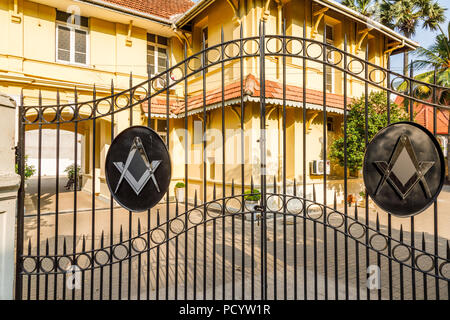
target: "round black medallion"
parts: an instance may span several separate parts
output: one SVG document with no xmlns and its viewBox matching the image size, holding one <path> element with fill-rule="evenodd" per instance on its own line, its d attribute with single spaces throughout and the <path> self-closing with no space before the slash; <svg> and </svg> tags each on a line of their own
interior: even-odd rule
<svg viewBox="0 0 450 320">
<path fill-rule="evenodd" d="M 151 208 L 157 204 L 162 198 L 166 192 L 169 186 L 171 178 L 171 165 L 170 156 L 166 145 L 160 136 L 153 130 L 147 127 L 141 126 L 134 126 L 124 130 L 115 138 L 110 147 L 107 154 L 105 167 L 107 184 L 114 199 L 123 207 L 131 211 L 143 211 Z"/>
<path fill-rule="evenodd" d="M 394 215 L 404 217 L 415 215 L 423 211 L 431 205 L 437 197 L 441 190 L 444 182 L 445 173 L 444 158 L 439 144 L 435 138 L 427 129 L 413 122 L 398 122 L 381 129 L 368 144 L 364 159 L 363 172 L 364 183 L 368 194 L 380 208 Z"/>
</svg>

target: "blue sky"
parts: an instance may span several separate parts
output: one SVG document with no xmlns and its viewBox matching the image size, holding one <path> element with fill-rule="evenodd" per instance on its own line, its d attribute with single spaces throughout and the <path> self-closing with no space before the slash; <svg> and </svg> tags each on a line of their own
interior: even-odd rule
<svg viewBox="0 0 450 320">
<path fill-rule="evenodd" d="M 439 31 L 433 32 L 432 31 L 419 28 L 416 33 L 411 39 L 417 42 L 423 47 L 427 48 L 433 43 L 436 36 L 440 33 Z M 391 69 L 394 71 L 402 72 L 403 66 L 403 56 L 401 53 L 391 57 Z M 447 29 L 447 25 L 450 17 L 450 4 L 448 0 L 438 0 L 438 3 L 443 7 L 447 8 L 447 11 L 445 13 L 447 18 L 445 23 L 441 25 L 441 26 L 445 33 Z M 410 54 L 410 60 L 415 58 L 413 54 Z"/>
</svg>

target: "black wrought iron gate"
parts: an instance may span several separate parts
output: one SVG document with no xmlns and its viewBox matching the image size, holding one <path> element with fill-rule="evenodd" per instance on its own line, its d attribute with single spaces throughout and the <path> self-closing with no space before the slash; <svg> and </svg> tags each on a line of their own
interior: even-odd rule
<svg viewBox="0 0 450 320">
<path fill-rule="evenodd" d="M 313 183 L 308 178 L 308 115 L 310 104 L 307 98 L 308 64 L 319 64 L 323 83 L 319 113 L 323 146 L 330 139 L 328 123 L 332 94 L 327 93 L 327 72 L 341 73 L 343 135 L 346 142 L 349 95 L 347 86 L 350 79 L 361 83 L 366 98 L 370 91 L 386 92 L 388 121 L 392 94 L 408 100 L 408 113 L 413 120 L 413 105 L 417 102 L 433 107 L 434 134 L 436 134 L 436 113 L 450 109 L 440 98 L 450 89 L 418 81 L 368 62 L 367 48 L 365 60 L 348 52 L 346 41 L 343 49 L 302 36 L 266 35 L 262 22 L 259 35 L 227 41 L 209 47 L 189 57 L 147 81 L 134 85 L 130 76 L 130 89 L 116 93 L 112 83 L 110 95 L 100 94 L 93 87 L 91 100 L 85 103 L 75 88 L 71 103 L 61 103 L 57 92 L 55 105 L 43 105 L 41 97 L 37 106 L 25 106 L 23 95 L 19 116 L 18 168 L 22 178 L 18 208 L 16 299 L 426 299 L 449 299 L 450 263 L 448 207 L 440 206 L 437 199 L 427 221 L 432 231 L 415 230 L 415 217 L 398 219 L 385 212 L 370 209 L 367 194 L 362 197 L 367 205 L 360 207 L 349 201 L 349 178 L 345 173 L 339 188 L 329 189 L 337 183 L 327 174 L 325 161 L 323 175 Z M 143 104 L 146 124 L 164 134 L 157 126 L 165 127 L 165 138 L 174 164 L 182 164 L 183 174 L 177 178 L 185 183 L 185 197 L 180 203 L 170 194 L 154 208 L 145 212 L 129 212 L 117 206 L 111 197 L 104 199 L 99 168 L 104 145 L 110 143 L 118 132 L 114 125 L 125 112 L 130 126 L 143 123 L 135 114 Z M 216 168 L 207 162 L 208 138 L 200 139 L 201 164 L 191 164 L 191 145 L 187 137 L 175 136 L 181 143 L 174 150 L 175 128 L 191 132 L 193 112 L 201 120 L 203 137 L 211 124 L 209 112 L 219 112 L 218 158 L 225 164 Z M 73 132 L 73 160 L 75 168 L 82 163 L 83 176 L 74 175 L 68 191 L 62 187 L 60 148 L 62 130 Z M 274 110 L 280 114 L 279 139 L 280 160 L 274 174 L 268 166 L 267 118 Z M 55 136 L 54 154 L 55 178 L 49 182 L 42 174 L 42 149 L 51 142 L 42 140 L 44 130 L 52 130 Z M 35 129 L 38 161 L 36 178 L 25 180 L 27 140 L 24 133 Z M 293 106 L 292 89 L 287 82 L 291 72 L 287 59 L 297 59 L 300 67 L 298 74 L 297 104 Z M 236 114 L 237 143 L 226 150 L 227 113 Z M 274 102 L 272 83 L 266 76 L 273 67 L 266 66 L 269 62 L 279 73 L 278 102 Z M 289 113 L 293 117 L 301 118 L 301 133 L 293 138 L 287 133 Z M 254 113 L 259 117 L 259 128 L 250 128 L 259 138 L 252 142 L 245 137 L 249 119 Z M 250 60 L 259 65 L 259 74 L 251 84 L 244 68 Z M 228 95 L 233 84 L 227 82 L 225 72 L 229 66 L 238 78 L 231 104 Z M 226 153 L 237 151 L 239 166 L 226 167 Z M 302 165 L 299 174 L 288 178 L 287 169 L 291 161 Z M 246 153 L 249 147 L 259 149 L 259 159 L 252 164 Z M 286 157 L 295 144 L 301 144 L 300 157 Z M 347 172 L 347 146 L 345 142 L 343 172 Z M 181 88 L 183 95 L 174 100 L 174 88 Z M 426 97 L 416 94 L 421 87 L 429 89 Z M 321 159 L 329 159 L 329 150 L 324 146 Z M 79 144 L 80 134 L 86 134 L 84 149 Z M 197 97 L 190 93 L 194 81 Z M 370 141 L 366 126 L 365 143 Z M 369 118 L 365 99 L 365 119 Z"/>
</svg>

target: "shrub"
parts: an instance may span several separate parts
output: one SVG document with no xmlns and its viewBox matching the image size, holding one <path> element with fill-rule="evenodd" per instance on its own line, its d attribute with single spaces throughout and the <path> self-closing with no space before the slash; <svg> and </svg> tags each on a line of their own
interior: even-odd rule
<svg viewBox="0 0 450 320">
<path fill-rule="evenodd" d="M 80 172 L 81 168 L 78 164 L 75 173 L 75 166 L 76 165 L 72 164 L 68 166 L 67 166 L 65 170 L 63 171 L 67 173 L 68 180 L 69 179 L 75 180 L 75 176 L 79 177 Z"/>
<path fill-rule="evenodd" d="M 185 186 L 184 182 L 177 182 L 175 186 L 175 188 L 184 188 Z"/>
<path fill-rule="evenodd" d="M 28 164 L 28 155 L 25 155 L 25 163 L 24 174 L 25 180 L 29 178 L 35 174 L 36 170 L 34 166 Z M 16 162 L 15 166 L 15 170 L 16 174 L 20 174 L 19 171 L 18 165 Z"/>
<path fill-rule="evenodd" d="M 250 201 L 259 201 L 261 199 L 261 195 L 259 190 L 255 189 L 251 190 L 248 190 L 243 193 L 247 195 L 244 198 L 245 200 Z"/>
</svg>

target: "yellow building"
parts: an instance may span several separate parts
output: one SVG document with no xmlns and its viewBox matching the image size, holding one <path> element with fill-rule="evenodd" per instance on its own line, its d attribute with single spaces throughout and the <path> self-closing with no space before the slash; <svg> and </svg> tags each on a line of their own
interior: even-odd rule
<svg viewBox="0 0 450 320">
<path fill-rule="evenodd" d="M 25 105 L 54 105 L 43 112 L 47 120 L 55 116 L 58 91 L 60 104 L 70 104 L 59 111 L 66 121 L 75 117 L 70 105 L 77 104 L 77 118 L 92 117 L 92 112 L 109 114 L 110 103 L 106 98 L 96 105 L 79 103 L 110 96 L 113 82 L 114 93 L 123 91 L 182 62 L 186 56 L 194 56 L 185 64 L 151 83 L 150 89 L 154 92 L 163 89 L 169 80 L 170 87 L 151 99 L 151 124 L 162 136 L 167 137 L 172 159 L 172 184 L 185 180 L 185 139 L 189 140 L 189 199 L 195 191 L 202 200 L 205 180 L 210 195 L 215 184 L 220 196 L 224 180 L 229 194 L 232 181 L 241 186 L 241 163 L 244 162 L 245 184 L 249 186 L 252 175 L 257 186 L 260 169 L 260 120 L 261 60 L 257 38 L 260 34 L 260 21 L 264 21 L 264 31 L 268 38 L 264 50 L 268 53 L 264 60 L 264 76 L 267 140 L 267 175 L 282 182 L 283 153 L 286 152 L 286 177 L 290 186 L 295 179 L 301 180 L 305 170 L 308 184 L 322 182 L 323 174 L 314 171 L 313 166 L 323 159 L 324 87 L 326 92 L 326 150 L 340 131 L 344 110 L 344 73 L 338 69 L 345 63 L 339 50 L 329 50 L 326 55 L 327 65 L 313 60 L 322 54 L 321 46 L 314 42 L 305 47 L 309 58 L 304 66 L 302 43 L 294 37 L 304 37 L 346 51 L 375 65 L 386 68 L 389 54 L 415 49 L 418 44 L 332 0 L 200 0 L 194 4 L 188 0 L 167 0 L 161 8 L 151 0 L 142 5 L 140 1 L 124 0 L 59 1 L 53 0 L 7 0 L 0 3 L 0 38 L 7 40 L 0 43 L 0 90 L 16 98 L 23 92 Z M 148 88 L 146 84 L 126 93 L 129 99 L 140 102 L 128 111 L 102 117 L 94 121 L 68 122 L 59 128 L 80 134 L 79 156 L 83 173 L 82 186 L 88 192 L 92 187 L 92 177 L 95 172 L 96 192 L 109 196 L 104 175 L 104 160 L 111 141 L 111 133 L 116 134 L 130 125 L 148 124 Z M 364 80 L 349 76 L 346 81 L 347 98 L 360 97 L 365 91 Z M 337 178 L 326 185 L 337 190 L 344 170 L 337 164 L 331 163 L 329 176 Z M 369 80 L 386 85 L 383 74 L 374 69 Z M 286 106 L 286 136 L 287 148 L 283 151 L 283 100 Z M 303 124 L 306 128 L 307 168 L 303 168 Z M 245 58 L 239 59 L 239 47 L 228 42 L 242 37 L 247 39 L 241 43 Z M 358 60 L 347 61 L 347 68 L 360 77 Z M 287 37 L 292 37 L 283 48 L 281 39 L 269 36 L 283 34 L 283 20 Z M 193 75 L 177 83 L 177 69 L 183 76 L 184 68 Z M 297 57 L 283 57 L 275 54 L 284 52 L 297 53 Z M 31 109 L 26 116 L 30 121 L 37 117 Z M 40 128 L 54 130 L 57 125 L 49 124 Z M 244 145 L 241 144 L 241 120 L 243 127 Z M 202 61 L 211 66 L 201 71 Z M 115 107 L 127 102 L 115 101 Z M 39 129 L 31 124 L 27 129 Z M 208 132 L 202 140 L 203 129 Z M 187 138 L 183 130 L 187 124 Z M 203 54 L 202 48 L 211 48 Z"/>
</svg>

